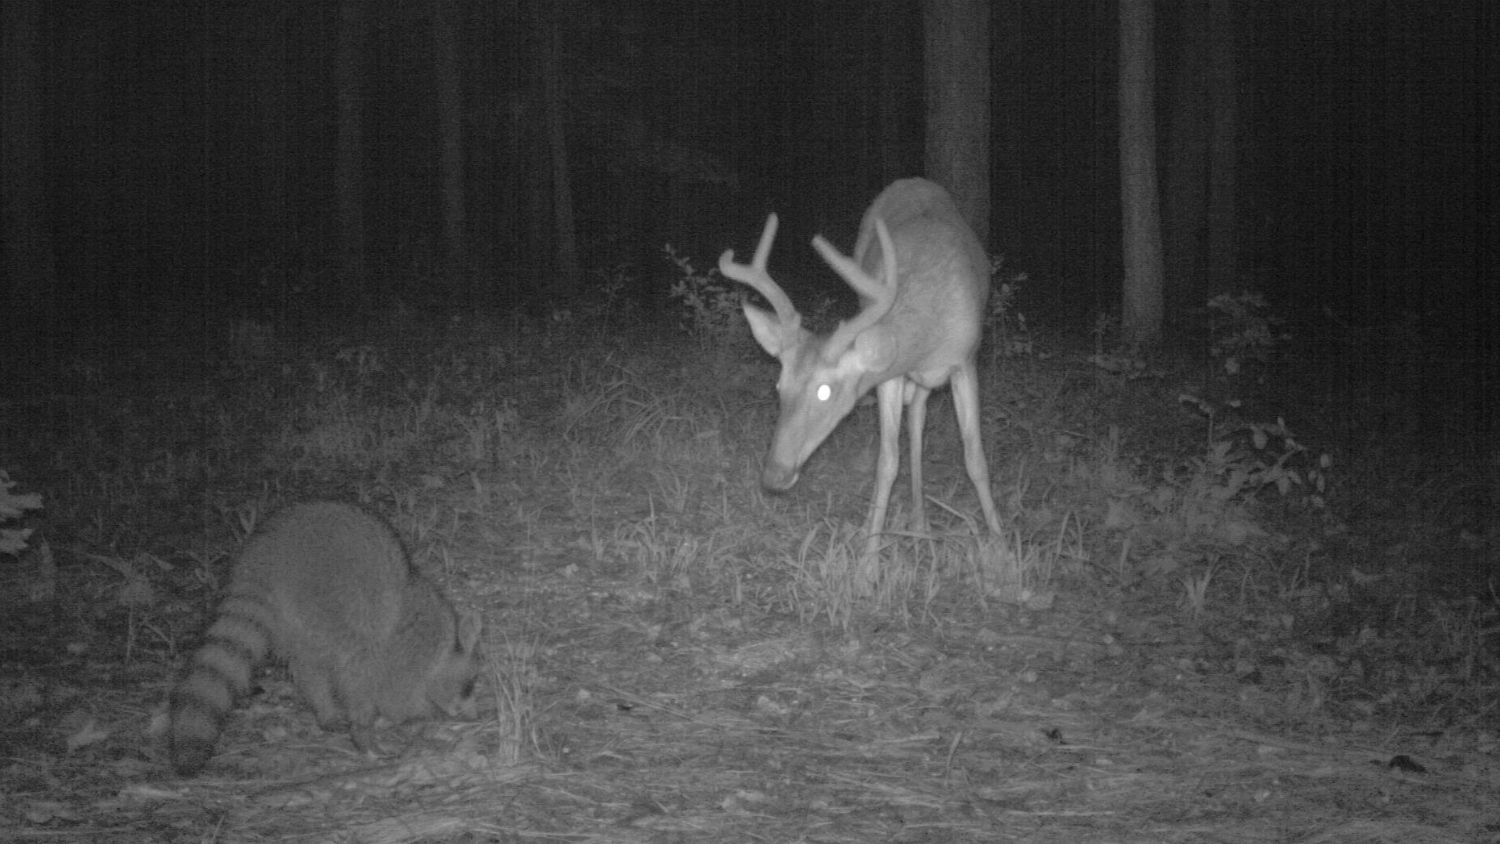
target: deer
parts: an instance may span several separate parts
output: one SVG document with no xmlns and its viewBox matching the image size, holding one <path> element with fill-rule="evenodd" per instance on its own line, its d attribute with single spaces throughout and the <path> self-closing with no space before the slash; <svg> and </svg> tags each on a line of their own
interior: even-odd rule
<svg viewBox="0 0 1500 844">
<path fill-rule="evenodd" d="M 741 306 L 756 342 L 782 365 L 778 382 L 779 416 L 760 482 L 769 492 L 787 492 L 797 483 L 803 465 L 867 392 L 877 391 L 880 438 L 874 494 L 865 523 L 864 560 L 877 557 L 891 493 L 898 468 L 901 413 L 906 406 L 912 495 L 910 522 L 916 532 L 927 533 L 922 476 L 923 429 L 929 393 L 945 385 L 950 386 L 961 435 L 966 471 L 976 490 L 986 525 L 993 535 L 1001 532 L 991 492 L 981 433 L 976 357 L 988 295 L 989 257 L 946 190 L 930 180 L 913 178 L 894 181 L 877 196 L 862 218 L 852 259 L 842 254 L 820 234 L 811 243 L 823 260 L 859 294 L 861 310 L 823 338 L 803 328 L 801 316 L 766 267 L 780 221 L 770 212 L 750 265 L 735 262 L 732 248 L 721 255 L 718 265 L 721 274 L 758 292 L 772 308 L 770 312 L 747 301 Z"/>
</svg>

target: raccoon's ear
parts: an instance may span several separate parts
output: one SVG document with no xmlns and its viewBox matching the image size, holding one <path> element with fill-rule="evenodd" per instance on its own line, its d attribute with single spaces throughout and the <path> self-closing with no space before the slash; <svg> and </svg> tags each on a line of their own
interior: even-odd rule
<svg viewBox="0 0 1500 844">
<path fill-rule="evenodd" d="M 456 645 L 458 653 L 469 653 L 473 652 L 478 643 L 481 633 L 481 617 L 477 612 L 466 610 L 460 614 Z"/>
</svg>

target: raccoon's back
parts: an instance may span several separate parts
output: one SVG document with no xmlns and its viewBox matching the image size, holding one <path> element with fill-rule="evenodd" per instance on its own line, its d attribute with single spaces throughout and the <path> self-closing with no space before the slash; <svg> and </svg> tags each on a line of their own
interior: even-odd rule
<svg viewBox="0 0 1500 844">
<path fill-rule="evenodd" d="M 316 502 L 291 506 L 272 516 L 246 543 L 235 559 L 227 594 L 181 682 L 171 694 L 170 752 L 175 770 L 184 775 L 196 772 L 210 759 L 229 712 L 248 690 L 254 669 L 272 651 L 286 660 L 321 663 L 373 658 L 402 622 L 404 593 L 413 574 L 398 536 L 384 521 L 356 506 L 332 502 Z"/>
<path fill-rule="evenodd" d="M 415 570 L 397 534 L 379 518 L 352 506 L 326 503 L 297 507 L 307 518 L 284 522 L 274 539 L 253 550 L 259 567 L 278 566 L 274 578 L 282 611 L 274 648 L 282 657 L 313 676 L 312 689 L 298 682 L 314 709 L 325 715 L 338 708 L 352 725 L 368 725 L 377 714 L 395 722 L 448 712 L 470 696 L 477 667 L 478 617 L 460 617 L 441 590 Z M 325 700 L 323 674 L 336 700 Z"/>
<path fill-rule="evenodd" d="M 336 502 L 313 502 L 294 505 L 275 514 L 241 551 L 236 566 L 235 583 L 257 584 L 277 609 L 283 626 L 274 648 L 286 658 L 296 649 L 299 636 L 312 640 L 312 647 L 343 648 L 352 640 L 366 642 L 389 637 L 400 619 L 404 589 L 414 574 L 399 536 L 379 517 L 355 505 Z"/>
</svg>

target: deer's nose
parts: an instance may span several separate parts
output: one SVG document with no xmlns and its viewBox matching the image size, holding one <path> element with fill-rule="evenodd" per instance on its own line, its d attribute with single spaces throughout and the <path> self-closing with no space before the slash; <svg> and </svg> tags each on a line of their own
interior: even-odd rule
<svg viewBox="0 0 1500 844">
<path fill-rule="evenodd" d="M 772 492 L 783 492 L 790 489 L 797 482 L 799 475 L 798 466 L 782 464 L 769 460 L 765 465 L 761 480 L 764 488 Z"/>
</svg>

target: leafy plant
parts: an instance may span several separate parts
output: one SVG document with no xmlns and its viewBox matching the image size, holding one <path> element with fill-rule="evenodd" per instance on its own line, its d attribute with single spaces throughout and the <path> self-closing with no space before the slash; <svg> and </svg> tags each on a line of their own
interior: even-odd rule
<svg viewBox="0 0 1500 844">
<path fill-rule="evenodd" d="M 1229 453 L 1236 458 L 1248 488 L 1254 493 L 1273 487 L 1281 497 L 1288 498 L 1299 489 L 1306 494 L 1308 503 L 1315 509 L 1323 509 L 1328 470 L 1332 467 L 1332 457 L 1324 452 L 1314 459 L 1305 447 L 1295 439 L 1283 420 L 1279 418 L 1274 424 L 1248 422 L 1226 433 L 1227 439 L 1239 444 Z"/>
<path fill-rule="evenodd" d="M 1161 375 L 1159 371 L 1148 368 L 1147 361 L 1139 355 L 1136 349 L 1121 348 L 1117 351 L 1105 351 L 1111 344 L 1111 337 L 1118 337 L 1120 322 L 1119 315 L 1111 313 L 1100 313 L 1096 318 L 1090 333 L 1093 339 L 1095 352 L 1087 357 L 1087 361 L 1104 372 L 1133 380 Z"/>
<path fill-rule="evenodd" d="M 1271 360 L 1290 336 L 1278 328 L 1285 321 L 1273 314 L 1262 296 L 1252 293 L 1215 295 L 1206 305 L 1210 330 L 1208 354 L 1216 363 L 1212 374 L 1220 389 L 1199 390 L 1179 395 L 1179 401 L 1193 408 L 1206 419 L 1208 451 L 1198 467 L 1217 479 L 1217 493 L 1226 500 L 1251 497 L 1273 487 L 1284 500 L 1296 493 L 1305 494 L 1305 502 L 1314 509 L 1324 508 L 1327 478 L 1333 459 L 1326 453 L 1313 457 L 1291 432 L 1281 417 L 1273 423 L 1240 420 L 1225 427 L 1225 420 L 1240 416 L 1242 405 L 1238 390 L 1248 373 Z M 1222 394 L 1216 401 L 1208 393 Z"/>
<path fill-rule="evenodd" d="M 1024 315 L 1016 311 L 1016 298 L 1020 289 L 1028 280 L 1027 273 L 1004 271 L 1004 255 L 993 255 L 991 259 L 990 273 L 991 289 L 988 312 L 985 319 L 985 333 L 989 336 L 991 360 L 1032 355 L 1034 351 L 1033 340 Z"/>
<path fill-rule="evenodd" d="M 1205 455 L 1188 462 L 1194 479 L 1189 484 L 1216 502 L 1245 501 L 1266 490 L 1273 489 L 1283 498 L 1289 498 L 1299 492 L 1306 495 L 1306 503 L 1314 509 L 1324 508 L 1328 469 L 1333 465 L 1331 456 L 1323 453 L 1314 459 L 1305 447 L 1295 439 L 1283 420 L 1279 419 L 1274 423 L 1244 423 L 1224 431 L 1211 443 Z"/>
<path fill-rule="evenodd" d="M 1104 355 L 1106 347 L 1110 344 L 1110 337 L 1118 337 L 1120 319 L 1118 315 L 1110 312 L 1101 312 L 1096 316 L 1089 333 L 1093 340 L 1096 357 Z"/>
<path fill-rule="evenodd" d="M 715 267 L 700 271 L 686 255 L 680 254 L 668 243 L 663 248 L 666 257 L 677 269 L 679 276 L 670 287 L 668 295 L 681 303 L 685 314 L 685 327 L 688 333 L 706 346 L 723 346 L 741 342 L 749 336 L 741 311 L 743 294 L 738 285 L 723 278 Z"/>
<path fill-rule="evenodd" d="M 14 483 L 5 470 L 0 470 L 0 554 L 18 555 L 26 548 L 31 529 L 11 526 L 21 518 L 26 511 L 42 509 L 41 495 L 36 493 L 20 494 L 13 492 Z"/>
<path fill-rule="evenodd" d="M 1229 376 L 1239 375 L 1248 363 L 1264 363 L 1270 360 L 1278 347 L 1291 338 L 1278 330 L 1284 320 L 1272 314 L 1263 297 L 1255 293 L 1234 294 L 1221 294 L 1210 299 L 1206 306 L 1209 318 L 1209 354 L 1218 364 L 1217 368 Z"/>
<path fill-rule="evenodd" d="M 622 324 L 634 318 L 633 302 L 627 297 L 627 292 L 638 285 L 639 278 L 629 262 L 620 262 L 611 266 L 594 270 L 594 281 L 590 294 L 580 307 L 582 319 L 610 324 Z"/>
</svg>

